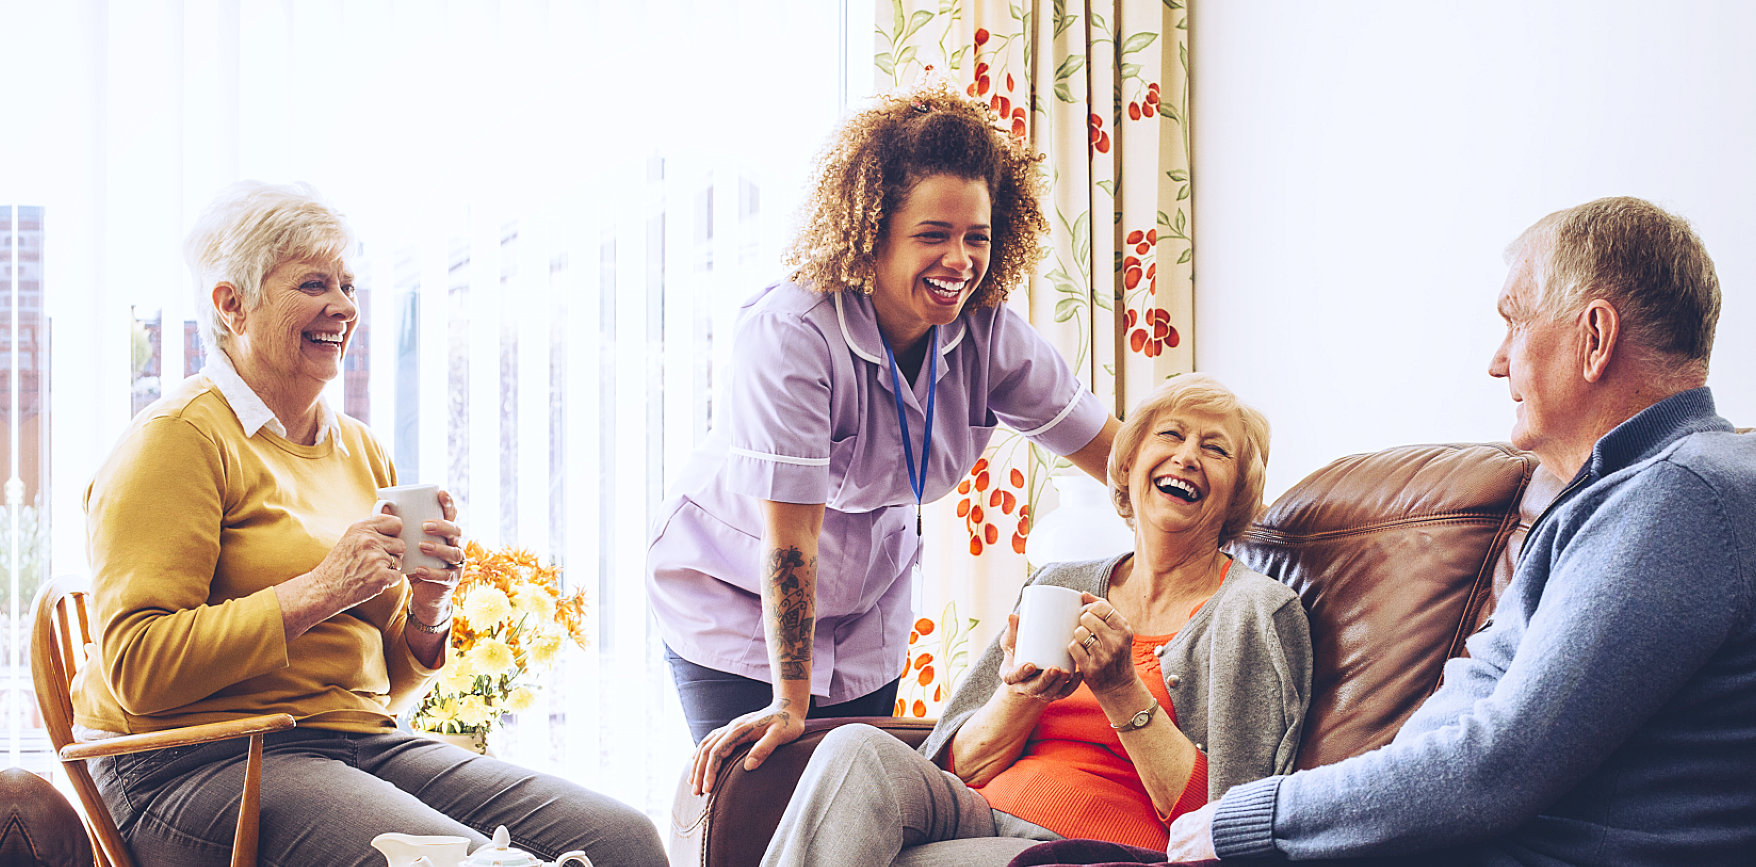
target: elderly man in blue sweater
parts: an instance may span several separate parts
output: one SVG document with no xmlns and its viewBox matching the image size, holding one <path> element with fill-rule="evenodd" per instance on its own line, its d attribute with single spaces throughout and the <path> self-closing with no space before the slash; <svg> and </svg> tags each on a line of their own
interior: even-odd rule
<svg viewBox="0 0 1756 867">
<path fill-rule="evenodd" d="M 1492 623 L 1468 641 L 1469 654 L 1447 664 L 1443 684 L 1384 748 L 1336 764 L 1242 785 L 1172 826 L 1169 854 L 1174 860 L 1281 858 L 1304 860 L 1399 856 L 1420 864 L 1756 865 L 1756 436 L 1735 434 L 1704 385 L 1720 304 L 1717 276 L 1698 238 L 1685 222 L 1640 199 L 1612 197 L 1552 214 L 1528 229 L 1508 250 L 1511 271 L 1497 303 L 1508 329 L 1488 372 L 1507 381 L 1517 412 L 1511 440 L 1569 484 L 1533 527 Z"/>
</svg>

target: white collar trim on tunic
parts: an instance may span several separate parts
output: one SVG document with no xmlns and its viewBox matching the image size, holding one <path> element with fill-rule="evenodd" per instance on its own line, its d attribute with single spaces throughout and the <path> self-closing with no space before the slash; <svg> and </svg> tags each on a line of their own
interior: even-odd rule
<svg viewBox="0 0 1756 867">
<path fill-rule="evenodd" d="M 848 291 L 831 292 L 834 302 L 841 331 L 848 346 L 858 356 L 877 365 L 886 365 L 883 349 L 883 339 L 878 329 L 875 312 L 868 297 L 861 295 L 856 302 L 856 313 L 860 315 L 854 324 L 863 339 L 876 342 L 878 347 L 875 351 L 866 349 L 856 339 L 850 325 L 843 297 Z M 957 327 L 956 333 L 940 343 L 939 352 L 941 357 L 947 355 L 961 342 L 967 331 L 967 325 L 961 312 L 953 324 Z"/>
<path fill-rule="evenodd" d="M 200 374 L 210 379 L 235 413 L 247 437 L 251 437 L 264 428 L 283 438 L 288 438 L 286 427 L 275 415 L 260 396 L 237 372 L 225 350 L 217 348 L 209 354 Z M 345 456 L 349 452 L 340 437 L 340 417 L 320 398 L 318 402 L 318 426 L 315 444 L 320 446 L 333 433 L 336 437 L 336 448 Z"/>
</svg>

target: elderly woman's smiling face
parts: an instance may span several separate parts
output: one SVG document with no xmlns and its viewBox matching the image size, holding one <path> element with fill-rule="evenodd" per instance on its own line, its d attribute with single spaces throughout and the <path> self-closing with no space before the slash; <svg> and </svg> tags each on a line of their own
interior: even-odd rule
<svg viewBox="0 0 1756 867">
<path fill-rule="evenodd" d="M 1175 407 L 1160 410 L 1140 443 L 1128 473 L 1129 495 L 1137 529 L 1142 533 L 1165 532 L 1208 538 L 1216 545 L 1235 493 L 1239 472 L 1238 457 L 1244 437 L 1243 427 L 1236 415 L 1200 409 Z"/>
<path fill-rule="evenodd" d="M 259 306 L 247 311 L 234 306 L 226 311 L 228 326 L 233 334 L 233 362 L 241 368 L 280 378 L 284 384 L 320 387 L 341 374 L 343 357 L 357 322 L 358 312 L 354 296 L 353 274 L 340 259 L 313 258 L 281 262 L 262 279 Z"/>
</svg>

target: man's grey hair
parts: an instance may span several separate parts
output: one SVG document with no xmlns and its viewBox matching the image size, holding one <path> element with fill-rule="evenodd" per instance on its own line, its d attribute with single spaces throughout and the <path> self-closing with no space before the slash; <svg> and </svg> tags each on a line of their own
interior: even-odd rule
<svg viewBox="0 0 1756 867">
<path fill-rule="evenodd" d="M 185 243 L 185 259 L 195 281 L 197 321 L 204 348 L 209 354 L 230 344 L 230 332 L 212 300 L 212 290 L 222 282 L 235 286 L 246 310 L 255 310 L 261 303 L 261 282 L 278 264 L 310 258 L 340 259 L 353 247 L 354 237 L 342 214 L 328 205 L 308 183 L 278 185 L 246 179 L 227 188 L 200 214 Z"/>
<path fill-rule="evenodd" d="M 1719 282 L 1711 258 L 1688 222 L 1640 198 L 1610 196 L 1551 214 L 1526 229 L 1505 251 L 1508 262 L 1528 261 L 1536 288 L 1535 313 L 1557 319 L 1573 315 L 1593 299 L 1605 299 L 1619 312 L 1622 336 L 1633 344 L 1638 354 L 1662 356 L 1682 372 L 1705 378 L 1721 306 Z"/>
</svg>

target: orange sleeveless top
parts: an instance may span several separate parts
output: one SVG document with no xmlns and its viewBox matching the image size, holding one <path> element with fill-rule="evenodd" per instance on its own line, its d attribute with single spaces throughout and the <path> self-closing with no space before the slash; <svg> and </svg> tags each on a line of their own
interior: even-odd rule
<svg viewBox="0 0 1756 867">
<path fill-rule="evenodd" d="M 1082 683 L 1070 697 L 1052 703 L 1041 717 L 1018 759 L 979 790 L 992 807 L 1072 838 L 1090 838 L 1162 850 L 1168 843 L 1167 825 L 1178 816 L 1207 803 L 1207 757 L 1199 751 L 1190 777 L 1170 814 L 1161 814 L 1155 807 L 1131 761 L 1090 688 Z M 1134 636 L 1133 661 L 1147 687 L 1174 724 L 1177 720 L 1164 681 L 1156 650 L 1176 636 Z"/>
</svg>

